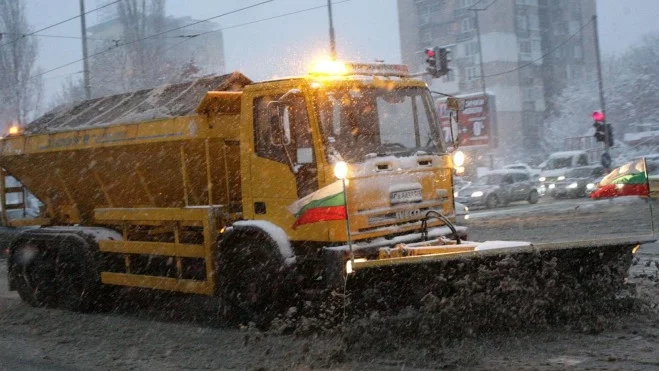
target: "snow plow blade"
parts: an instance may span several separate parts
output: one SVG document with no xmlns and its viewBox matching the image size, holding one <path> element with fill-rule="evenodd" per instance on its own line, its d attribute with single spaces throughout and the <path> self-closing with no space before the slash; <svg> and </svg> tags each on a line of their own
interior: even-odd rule
<svg viewBox="0 0 659 371">
<path fill-rule="evenodd" d="M 393 253 L 394 257 L 386 258 L 394 249 L 380 249 L 379 259 L 356 259 L 346 265 L 346 305 L 352 313 L 395 312 L 412 307 L 425 311 L 462 313 L 477 312 L 493 320 L 497 317 L 512 317 L 519 320 L 526 317 L 547 321 L 549 317 L 558 318 L 562 313 L 586 310 L 610 302 L 624 285 L 636 250 L 643 244 L 656 241 L 652 235 L 607 239 L 535 244 L 520 242 L 499 241 L 445 246 L 450 250 L 442 254 L 430 249 L 431 253 Z"/>
</svg>

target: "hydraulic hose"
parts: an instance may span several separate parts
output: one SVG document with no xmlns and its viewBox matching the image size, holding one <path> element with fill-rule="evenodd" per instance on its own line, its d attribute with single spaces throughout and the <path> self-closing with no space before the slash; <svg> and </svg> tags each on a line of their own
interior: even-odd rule
<svg viewBox="0 0 659 371">
<path fill-rule="evenodd" d="M 457 244 L 461 244 L 461 239 L 454 225 L 450 221 L 450 220 L 443 215 L 438 212 L 432 210 L 427 212 L 425 216 L 422 220 L 422 237 L 426 242 L 428 239 L 428 230 L 427 223 L 429 219 L 434 218 L 443 221 L 446 225 L 452 232 Z"/>
</svg>

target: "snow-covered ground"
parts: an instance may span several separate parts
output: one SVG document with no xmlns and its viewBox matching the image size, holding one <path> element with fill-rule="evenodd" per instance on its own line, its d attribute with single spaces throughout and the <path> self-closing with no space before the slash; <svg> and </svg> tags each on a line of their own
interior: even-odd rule
<svg viewBox="0 0 659 371">
<path fill-rule="evenodd" d="M 517 331 L 500 334 L 489 333 L 453 338 L 427 330 L 406 334 L 414 318 L 372 319 L 369 327 L 346 327 L 324 332 L 297 332 L 290 335 L 274 332 L 263 334 L 252 328 L 237 329 L 198 316 L 202 311 L 196 301 L 178 303 L 175 297 L 162 297 L 143 307 L 119 308 L 113 313 L 78 314 L 56 309 L 36 309 L 23 304 L 15 293 L 6 291 L 6 264 L 0 264 L 0 370 L 48 370 L 91 369 L 136 370 L 146 369 L 171 370 L 235 369 L 240 370 L 427 370 L 431 369 L 490 370 L 554 370 L 558 369 L 623 370 L 629 369 L 648 370 L 659 369 L 659 244 L 648 244 L 639 249 L 630 277 L 645 304 L 628 312 L 598 316 L 594 320 L 563 327 Z M 551 241 L 615 236 L 621 233 L 646 233 L 649 229 L 649 206 L 644 200 L 594 201 L 582 199 L 540 203 L 536 205 L 521 204 L 494 210 L 474 211 L 469 222 L 471 240 Z"/>
</svg>

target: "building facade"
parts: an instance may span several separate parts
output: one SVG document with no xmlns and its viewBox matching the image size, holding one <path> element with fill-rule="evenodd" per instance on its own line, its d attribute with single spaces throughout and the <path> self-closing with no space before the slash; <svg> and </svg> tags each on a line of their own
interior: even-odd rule
<svg viewBox="0 0 659 371">
<path fill-rule="evenodd" d="M 474 152 L 485 159 L 480 165 L 489 166 L 509 161 L 526 160 L 541 148 L 543 118 L 551 111 L 557 96 L 569 80 L 593 72 L 596 67 L 592 25 L 587 23 L 596 12 L 594 0 L 398 0 L 399 21 L 402 59 L 414 71 L 422 71 L 425 67 L 425 48 L 448 46 L 451 50 L 451 72 L 446 76 L 429 82 L 432 89 L 443 93 L 460 95 L 487 91 L 496 101 L 496 111 L 489 145 L 485 148 L 474 148 Z"/>
</svg>

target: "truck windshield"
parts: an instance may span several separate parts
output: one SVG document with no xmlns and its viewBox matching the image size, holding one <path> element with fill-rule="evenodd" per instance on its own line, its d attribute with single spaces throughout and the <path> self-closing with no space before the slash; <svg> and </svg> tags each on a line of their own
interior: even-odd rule
<svg viewBox="0 0 659 371">
<path fill-rule="evenodd" d="M 362 162 L 366 157 L 391 155 L 400 156 L 408 156 L 419 152 L 432 153 L 443 153 L 444 147 L 438 128 L 435 114 L 432 109 L 430 96 L 426 89 L 418 88 L 383 89 L 377 88 L 348 88 L 344 89 L 319 90 L 319 111 L 324 139 L 330 149 L 330 155 L 339 155 L 342 160 L 352 162 Z"/>
</svg>

